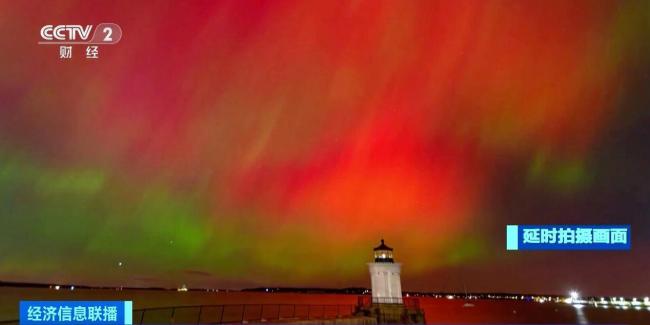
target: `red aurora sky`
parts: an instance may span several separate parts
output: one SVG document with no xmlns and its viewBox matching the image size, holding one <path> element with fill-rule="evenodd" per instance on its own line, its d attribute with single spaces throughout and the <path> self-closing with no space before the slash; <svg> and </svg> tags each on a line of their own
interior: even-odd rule
<svg viewBox="0 0 650 325">
<path fill-rule="evenodd" d="M 649 13 L 647 3 L 606 1 L 279 1 L 179 2 L 20 1 L 0 3 L 0 59 L 0 276 L 0 280 L 138 286 L 317 286 L 368 286 L 366 265 L 373 247 L 382 235 L 404 265 L 404 287 L 408 290 L 517 291 L 559 293 L 578 287 L 586 294 L 648 294 L 650 283 L 646 281 L 650 247 L 647 239 L 650 186 L 647 110 Z M 631 252 L 505 253 L 504 228 L 506 223 L 630 223 L 634 236 Z M 125 32 L 119 44 L 101 46 L 99 60 L 86 60 L 83 46 L 74 47 L 71 61 L 59 60 L 57 46 L 38 45 L 40 28 L 47 24 L 96 24 L 104 22 L 118 23 Z"/>
</svg>

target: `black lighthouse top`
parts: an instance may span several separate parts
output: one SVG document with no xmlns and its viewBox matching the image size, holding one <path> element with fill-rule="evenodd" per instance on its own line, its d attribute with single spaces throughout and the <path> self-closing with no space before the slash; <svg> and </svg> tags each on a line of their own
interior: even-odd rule
<svg viewBox="0 0 650 325">
<path fill-rule="evenodd" d="M 374 261 L 380 263 L 392 263 L 394 262 L 393 257 L 393 249 L 385 244 L 383 239 L 381 239 L 381 244 L 378 246 L 374 248 Z"/>
</svg>

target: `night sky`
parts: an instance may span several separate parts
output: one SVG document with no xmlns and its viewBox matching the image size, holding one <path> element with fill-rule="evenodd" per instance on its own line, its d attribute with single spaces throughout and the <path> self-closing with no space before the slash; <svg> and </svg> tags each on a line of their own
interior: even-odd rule
<svg viewBox="0 0 650 325">
<path fill-rule="evenodd" d="M 403 264 L 403 286 L 406 290 L 531 292 L 563 294 L 574 288 L 587 295 L 649 295 L 650 286 L 650 1 L 237 1 L 196 2 L 0 1 L 0 280 L 101 285 L 240 288 L 254 286 L 369 286 L 366 263 L 382 235 Z M 632 224 L 632 251 L 614 252 L 505 252 L 505 224 Z M 60 60 L 58 46 L 38 45 L 40 28 L 47 24 L 98 24 L 104 22 L 119 23 L 124 33 L 120 44 L 101 46 L 98 60 L 86 60 L 83 46 L 73 47 L 73 60 Z"/>
</svg>

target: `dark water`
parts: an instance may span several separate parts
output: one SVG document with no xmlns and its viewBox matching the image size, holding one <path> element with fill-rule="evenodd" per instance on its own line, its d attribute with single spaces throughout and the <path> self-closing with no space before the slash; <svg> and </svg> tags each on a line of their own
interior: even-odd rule
<svg viewBox="0 0 650 325">
<path fill-rule="evenodd" d="M 429 299 L 421 299 L 421 305 L 425 312 L 427 323 L 434 324 L 458 324 L 462 323 L 475 324 L 604 324 L 650 325 L 650 311 L 645 306 L 640 310 L 630 309 L 624 310 L 611 307 L 607 309 L 586 306 L 579 308 L 563 303 L 542 303 L 514 301 L 473 300 L 469 302 L 474 306 L 463 307 L 467 303 L 463 300 Z"/>
<path fill-rule="evenodd" d="M 427 323 L 432 324 L 611 324 L 650 325 L 650 311 L 644 306 L 641 311 L 633 308 L 625 310 L 612 308 L 605 309 L 588 306 L 579 309 L 565 303 L 542 303 L 514 301 L 474 300 L 468 301 L 474 306 L 466 306 L 466 301 L 461 299 L 450 300 L 446 299 L 420 298 L 420 304 L 425 313 Z M 18 315 L 18 301 L 23 300 L 133 300 L 135 309 L 184 305 L 221 304 L 357 304 L 357 295 L 274 293 L 238 292 L 189 292 L 130 290 L 119 291 L 111 290 L 68 290 L 32 289 L 0 287 L 0 320 L 16 319 Z"/>
</svg>

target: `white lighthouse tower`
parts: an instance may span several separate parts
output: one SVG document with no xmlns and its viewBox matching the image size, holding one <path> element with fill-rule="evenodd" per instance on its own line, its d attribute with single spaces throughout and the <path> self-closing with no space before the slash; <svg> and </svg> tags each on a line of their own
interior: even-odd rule
<svg viewBox="0 0 650 325">
<path fill-rule="evenodd" d="M 389 247 L 385 244 L 383 239 L 381 239 L 381 244 L 374 248 L 374 262 L 368 264 L 371 281 L 372 295 L 372 304 L 403 304 L 400 276 L 401 268 L 401 263 L 395 263 L 393 257 L 393 249 Z"/>
</svg>

